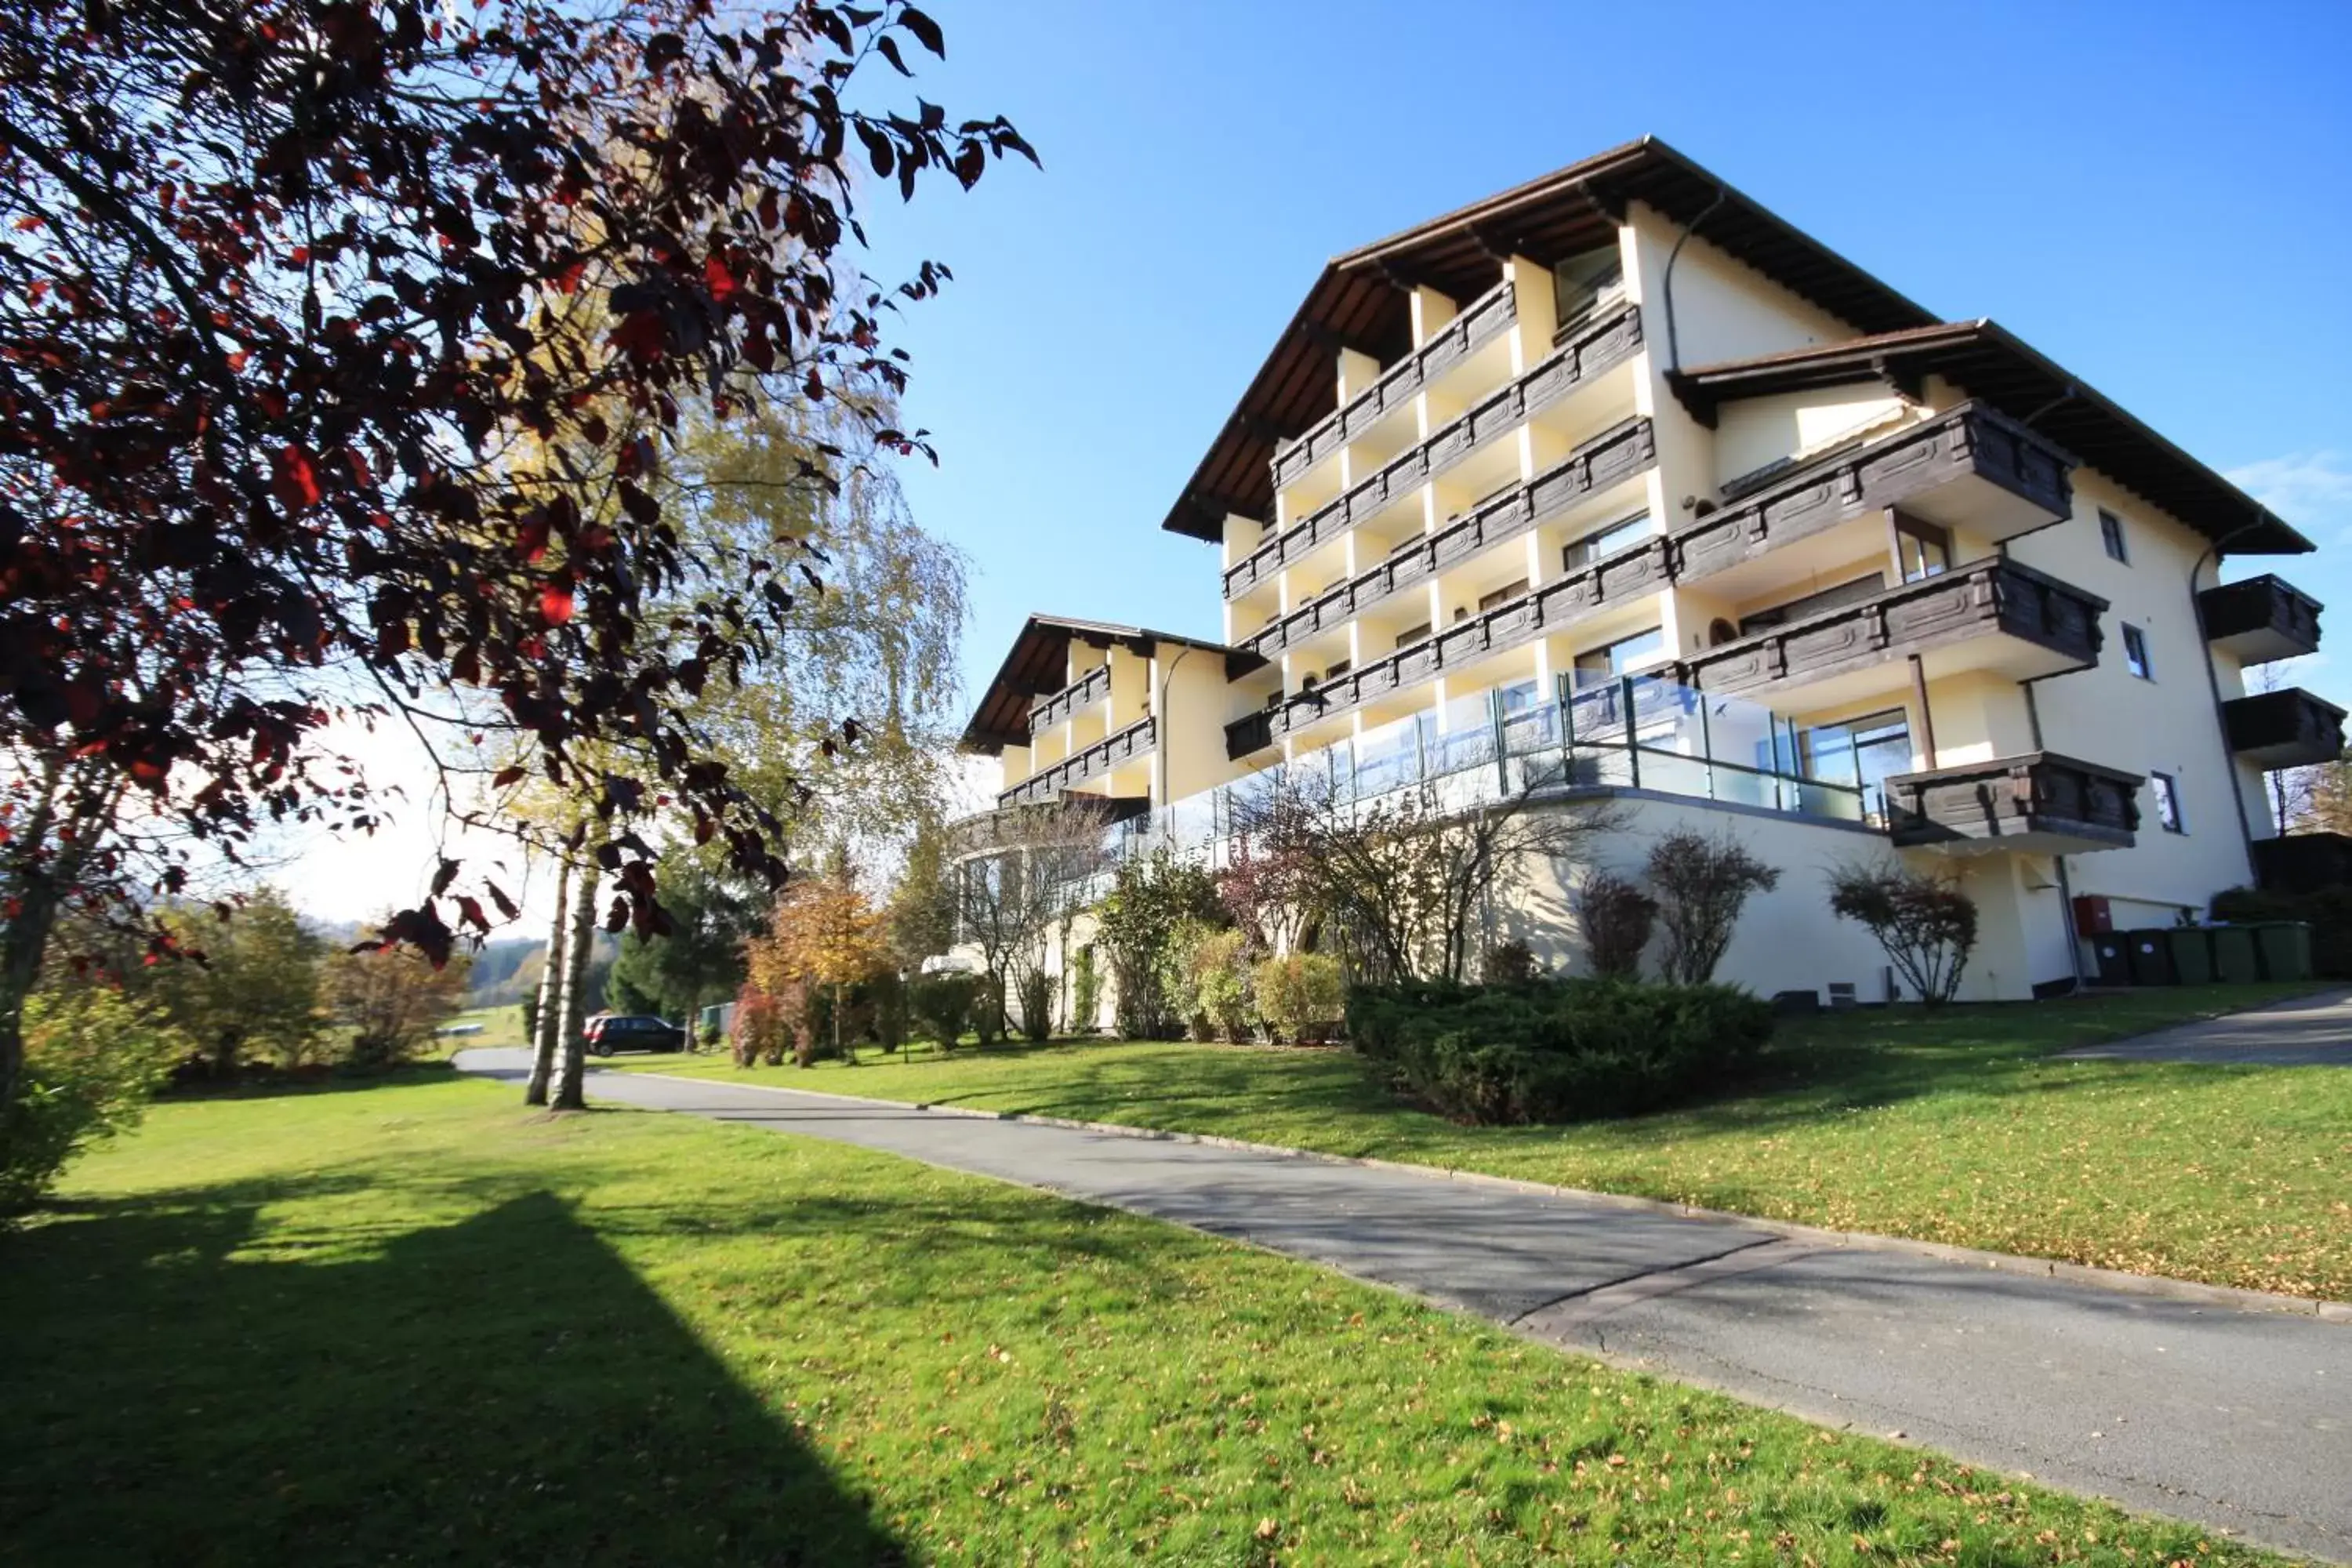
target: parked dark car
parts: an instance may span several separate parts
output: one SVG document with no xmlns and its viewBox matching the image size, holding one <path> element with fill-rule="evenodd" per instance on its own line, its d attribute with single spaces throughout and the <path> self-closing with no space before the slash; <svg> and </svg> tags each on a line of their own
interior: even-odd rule
<svg viewBox="0 0 2352 1568">
<path fill-rule="evenodd" d="M 621 1050 L 641 1050 L 652 1052 L 681 1052 L 688 1045 L 684 1029 L 649 1015 L 597 1015 L 587 1019 L 583 1026 L 584 1046 L 591 1054 L 606 1058 Z"/>
</svg>

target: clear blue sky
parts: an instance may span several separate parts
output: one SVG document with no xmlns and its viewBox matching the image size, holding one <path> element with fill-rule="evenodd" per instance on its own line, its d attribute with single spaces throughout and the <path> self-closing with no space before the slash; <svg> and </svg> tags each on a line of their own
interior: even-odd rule
<svg viewBox="0 0 2352 1568">
<path fill-rule="evenodd" d="M 995 168 L 969 196 L 942 184 L 904 209 L 882 193 L 870 215 L 887 262 L 932 254 L 957 274 L 944 299 L 911 309 L 900 342 L 917 356 L 909 416 L 936 432 L 942 467 L 908 477 L 919 519 L 974 557 L 974 619 L 963 667 L 968 693 L 988 677 L 1023 615 L 1037 609 L 1213 635 L 1220 629 L 1212 547 L 1160 531 L 1160 519 L 1328 256 L 1608 147 L 1653 132 L 1947 319 L 1992 316 L 2216 468 L 2238 474 L 2323 546 L 2281 569 L 2333 605 L 2335 658 L 2297 677 L 2352 700 L 2352 426 L 2344 387 L 2352 355 L 2352 4 L 1953 5 L 1893 7 L 1663 4 L 1439 5 L 1261 0 L 1169 5 L 935 0 L 950 54 L 915 85 L 955 113 L 1005 112 L 1039 149 L 1045 169 Z"/>
</svg>

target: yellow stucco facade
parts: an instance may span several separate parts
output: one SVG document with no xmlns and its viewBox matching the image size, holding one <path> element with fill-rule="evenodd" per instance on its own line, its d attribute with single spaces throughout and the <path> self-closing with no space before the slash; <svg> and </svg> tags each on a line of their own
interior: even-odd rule
<svg viewBox="0 0 2352 1568">
<path fill-rule="evenodd" d="M 1371 249 L 1386 338 L 1332 328 L 1280 348 L 1251 394 L 1296 363 L 1328 382 L 1265 449 L 1262 500 L 1204 494 L 1185 530 L 1213 544 L 1201 585 L 1220 608 L 1217 644 L 1119 629 L 1070 640 L 1060 688 L 1035 693 L 1033 728 L 992 732 L 1006 803 L 1068 790 L 1129 799 L 1181 847 L 1202 849 L 1217 790 L 1276 765 L 1342 765 L 1370 780 L 1401 756 L 1418 779 L 1465 757 L 1508 781 L 1522 752 L 1559 751 L 1563 785 L 1617 792 L 1629 825 L 1595 859 L 1632 867 L 1648 837 L 1685 824 L 1736 836 L 1784 873 L 1742 929 L 1721 976 L 1765 993 L 1851 985 L 1864 1001 L 1884 997 L 1886 966 L 1863 933 L 1828 915 L 1820 873 L 1831 865 L 1884 854 L 1951 869 L 1978 901 L 1984 931 L 1965 994 L 2017 999 L 2074 983 L 2084 960 L 2069 898 L 2108 899 L 2118 926 L 2168 922 L 2252 878 L 2249 838 L 2270 835 L 2262 776 L 2221 706 L 2251 689 L 2240 658 L 2208 640 L 2197 595 L 2220 581 L 2221 553 L 2308 548 L 2280 523 L 2252 532 L 2223 511 L 2235 491 L 2092 394 L 2046 411 L 2022 405 L 2048 364 L 1987 323 L 1893 325 L 1918 309 L 1838 259 L 1790 258 L 1781 239 L 1631 196 L 1604 204 L 1583 190 L 1573 240 L 1524 245 L 1494 212 L 1517 200 L 1521 230 L 1542 232 L 1550 195 L 1510 193 L 1466 211 L 1483 261 L 1441 220 Z M 1581 962 L 1558 868 L 1536 868 L 1487 921 L 1565 968 Z M 1310 300 L 1361 299 L 1342 258 Z M 1617 696 L 1658 713 L 1622 722 Z M 2070 431 L 2118 472 L 2064 444 Z"/>
</svg>

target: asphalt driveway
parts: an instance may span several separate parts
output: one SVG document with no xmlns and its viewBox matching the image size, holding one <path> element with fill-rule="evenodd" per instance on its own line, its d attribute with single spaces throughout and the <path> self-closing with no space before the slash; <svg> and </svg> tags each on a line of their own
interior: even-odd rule
<svg viewBox="0 0 2352 1568">
<path fill-rule="evenodd" d="M 2148 1034 L 2062 1053 L 2067 1057 L 2212 1064 L 2282 1066 L 2352 1066 L 2352 991 L 2336 991 L 2301 997 L 2218 1018 L 2172 1026 Z"/>
<path fill-rule="evenodd" d="M 1305 1258 L 1463 1310 L 1570 1350 L 1597 1353 L 1826 1422 L 1916 1441 L 1967 1459 L 2303 1552 L 2352 1561 L 2352 1324 L 2152 1296 L 1895 1251 L 1801 1241 L 1732 1221 L 1688 1218 L 1591 1200 L 1282 1154 L 929 1111 L 913 1106 L 636 1073 L 597 1072 L 593 1099 L 843 1142 L 1100 1203 Z M 520 1078 L 522 1052 L 475 1050 L 459 1058 L 466 1071 Z"/>
</svg>

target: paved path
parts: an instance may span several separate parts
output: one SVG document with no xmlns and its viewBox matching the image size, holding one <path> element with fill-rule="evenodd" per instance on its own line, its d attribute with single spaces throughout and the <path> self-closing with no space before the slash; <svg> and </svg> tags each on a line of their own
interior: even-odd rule
<svg viewBox="0 0 2352 1568">
<path fill-rule="evenodd" d="M 2352 1325 L 2137 1295 L 1891 1251 L 1796 1243 L 1762 1229 L 1344 1163 L 925 1111 L 911 1106 L 607 1071 L 592 1084 L 595 1098 L 848 1142 L 1083 1198 L 1259 1245 L 1472 1312 L 1564 1348 L 1600 1353 L 1817 1419 L 1907 1438 L 1970 1460 L 2298 1551 L 2352 1562 Z M 521 1052 L 470 1051 L 459 1058 L 466 1070 L 520 1076 Z"/>
<path fill-rule="evenodd" d="M 2196 1063 L 2281 1066 L 2332 1065 L 2352 1067 L 2352 990 L 2300 997 L 2223 1017 L 2177 1026 L 2141 1036 L 2063 1053 L 2069 1057 Z"/>
</svg>

